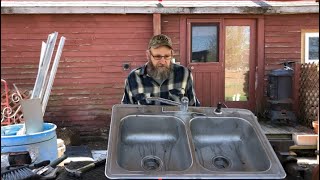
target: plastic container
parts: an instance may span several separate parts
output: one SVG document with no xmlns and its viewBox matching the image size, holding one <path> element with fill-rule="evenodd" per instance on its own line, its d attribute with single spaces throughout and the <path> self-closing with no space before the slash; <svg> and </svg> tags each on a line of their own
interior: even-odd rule
<svg viewBox="0 0 320 180">
<path fill-rule="evenodd" d="M 21 124 L 19 124 L 4 126 L 1 127 L 1 167 L 8 166 L 9 164 L 7 160 L 9 152 L 14 152 L 29 151 L 32 161 L 36 163 L 44 160 L 48 160 L 53 161 L 58 158 L 57 146 L 56 125 L 51 123 L 43 123 L 43 131 L 37 133 L 22 135 L 16 135 L 17 131 L 18 131 L 24 126 Z"/>
</svg>

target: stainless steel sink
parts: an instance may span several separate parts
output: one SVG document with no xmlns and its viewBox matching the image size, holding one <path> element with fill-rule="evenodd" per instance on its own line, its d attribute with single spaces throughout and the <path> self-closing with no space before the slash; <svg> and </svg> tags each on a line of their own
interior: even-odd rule
<svg viewBox="0 0 320 180">
<path fill-rule="evenodd" d="M 211 171 L 255 172 L 259 172 L 268 170 L 271 164 L 255 131 L 251 124 L 244 119 L 233 117 L 210 117 L 204 118 L 200 117 L 191 119 L 190 127 L 193 141 L 195 146 L 196 156 L 200 165 Z"/>
<path fill-rule="evenodd" d="M 168 179 L 267 179 L 283 179 L 286 175 L 269 142 L 260 127 L 255 116 L 249 110 L 227 108 L 222 110 L 222 114 L 218 114 L 214 113 L 214 108 L 208 107 L 189 107 L 188 112 L 181 112 L 178 107 L 172 106 L 151 106 L 129 105 L 115 105 L 112 110 L 112 114 L 108 145 L 108 152 L 105 173 L 108 178 L 113 179 L 155 179 L 159 178 Z"/>
<path fill-rule="evenodd" d="M 183 123 L 180 119 L 173 116 L 142 115 L 141 115 L 133 115 L 123 118 L 120 125 L 117 161 L 120 167 L 129 171 L 181 171 L 187 169 L 192 163 L 190 150 L 188 147 L 188 143 L 185 129 Z"/>
</svg>

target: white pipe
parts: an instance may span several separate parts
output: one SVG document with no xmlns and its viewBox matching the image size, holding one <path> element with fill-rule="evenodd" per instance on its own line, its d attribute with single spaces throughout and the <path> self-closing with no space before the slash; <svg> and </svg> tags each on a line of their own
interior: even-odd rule
<svg viewBox="0 0 320 180">
<path fill-rule="evenodd" d="M 48 83 L 44 96 L 42 103 L 42 109 L 43 115 L 44 115 L 49 98 L 51 91 L 52 86 L 55 78 L 55 76 L 58 66 L 62 52 L 63 47 L 64 45 L 65 39 L 66 38 L 62 36 L 60 39 L 59 45 L 56 53 L 52 68 L 50 74 L 49 80 Z"/>
<path fill-rule="evenodd" d="M 32 93 L 31 98 L 38 98 L 42 99 L 43 87 L 45 86 L 46 78 L 47 73 L 49 68 L 51 59 L 53 52 L 58 33 L 56 32 L 51 34 L 48 37 L 48 41 L 46 47 L 46 51 L 45 51 L 43 60 L 40 67 L 39 72 L 37 76 L 34 88 Z"/>
<path fill-rule="evenodd" d="M 45 90 L 47 86 L 48 81 L 48 77 L 47 77 L 50 66 L 51 58 L 52 60 L 53 53 L 55 46 L 58 35 L 57 31 L 56 33 L 55 31 L 53 34 L 53 40 L 52 44 L 50 48 L 51 48 L 49 52 L 49 57 L 47 57 L 48 59 L 44 67 L 45 67 L 43 77 L 43 81 L 41 86 L 40 89 L 39 97 L 42 102 L 43 99 L 43 95 L 44 97 Z"/>
</svg>

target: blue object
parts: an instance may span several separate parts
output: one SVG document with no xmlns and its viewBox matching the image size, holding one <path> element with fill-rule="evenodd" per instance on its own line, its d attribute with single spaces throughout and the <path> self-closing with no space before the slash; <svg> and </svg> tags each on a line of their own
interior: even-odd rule
<svg viewBox="0 0 320 180">
<path fill-rule="evenodd" d="M 4 126 L 1 127 L 1 164 L 6 163 L 2 161 L 6 158 L 3 157 L 6 156 L 11 152 L 15 152 L 28 151 L 33 161 L 36 163 L 46 160 L 55 161 L 58 157 L 57 146 L 56 125 L 51 123 L 43 123 L 43 131 L 41 132 L 30 134 L 20 135 L 16 135 L 19 130 L 23 127 L 23 124 L 19 124 Z"/>
</svg>

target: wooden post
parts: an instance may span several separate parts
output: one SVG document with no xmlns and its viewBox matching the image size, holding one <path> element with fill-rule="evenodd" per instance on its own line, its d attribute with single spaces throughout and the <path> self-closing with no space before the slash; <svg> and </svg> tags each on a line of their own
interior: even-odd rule
<svg viewBox="0 0 320 180">
<path fill-rule="evenodd" d="M 297 117 L 298 118 L 300 117 L 299 104 L 299 99 L 300 91 L 299 93 L 300 85 L 300 81 L 301 67 L 301 63 L 297 62 L 295 63 L 294 64 L 294 68 L 293 66 L 294 71 L 293 80 L 293 90 L 292 94 L 293 100 L 293 110 Z"/>
<path fill-rule="evenodd" d="M 156 35 L 161 34 L 161 14 L 157 13 L 156 13 L 154 14 L 153 15 L 153 34 Z"/>
<path fill-rule="evenodd" d="M 257 58 L 256 71 L 257 77 L 256 75 L 257 86 L 255 87 L 256 95 L 256 112 L 259 113 L 263 113 L 263 109 L 265 108 L 265 100 L 263 99 L 264 95 L 264 81 L 265 71 L 264 73 L 265 67 L 264 62 L 265 62 L 264 58 L 265 54 L 264 50 L 265 46 L 264 33 L 264 17 L 259 17 L 257 23 L 257 29 L 258 33 L 257 38 L 258 38 L 257 43 Z"/>
</svg>

